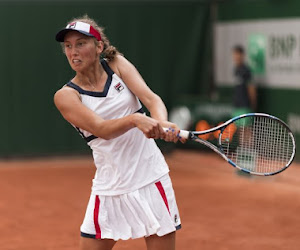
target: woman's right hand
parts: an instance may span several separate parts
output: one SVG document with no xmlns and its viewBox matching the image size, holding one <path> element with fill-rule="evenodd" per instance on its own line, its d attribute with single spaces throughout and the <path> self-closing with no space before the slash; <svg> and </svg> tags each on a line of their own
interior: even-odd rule
<svg viewBox="0 0 300 250">
<path fill-rule="evenodd" d="M 164 139 L 165 137 L 165 133 L 162 127 L 158 121 L 152 118 L 145 115 L 138 113 L 136 113 L 132 115 L 132 117 L 134 126 L 136 127 L 144 133 L 147 138 L 160 139 Z"/>
</svg>

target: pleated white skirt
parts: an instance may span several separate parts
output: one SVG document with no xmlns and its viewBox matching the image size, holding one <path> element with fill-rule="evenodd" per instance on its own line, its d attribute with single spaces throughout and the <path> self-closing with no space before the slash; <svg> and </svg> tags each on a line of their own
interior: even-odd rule
<svg viewBox="0 0 300 250">
<path fill-rule="evenodd" d="M 121 195 L 111 196 L 91 195 L 88 205 L 83 223 L 80 228 L 81 232 L 81 236 L 99 239 L 112 239 L 116 241 L 120 239 L 124 240 L 132 238 L 146 237 L 155 234 L 161 236 L 173 232 L 181 227 L 181 222 L 169 173 L 153 183 L 133 192 Z"/>
</svg>

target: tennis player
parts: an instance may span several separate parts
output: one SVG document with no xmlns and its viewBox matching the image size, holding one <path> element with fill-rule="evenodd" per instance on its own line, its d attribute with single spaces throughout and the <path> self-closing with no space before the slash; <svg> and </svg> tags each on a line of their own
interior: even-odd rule
<svg viewBox="0 0 300 250">
<path fill-rule="evenodd" d="M 93 182 L 91 195 L 83 222 L 81 226 L 81 250 L 101 249 L 112 249 L 118 239 L 124 239 L 144 237 L 148 250 L 175 249 L 175 233 L 181 226 L 178 210 L 171 181 L 168 173 L 169 169 L 164 158 L 153 139 L 161 138 L 167 141 L 177 142 L 179 129 L 176 125 L 167 121 L 167 113 L 166 108 L 161 98 L 151 91 L 133 65 L 112 46 L 103 32 L 103 28 L 99 27 L 96 22 L 88 17 L 84 16 L 73 20 L 63 29 L 57 33 L 56 40 L 62 44 L 63 50 L 71 67 L 76 73 L 73 79 L 56 92 L 54 100 L 56 106 L 64 118 L 75 127 L 91 148 L 96 168 L 96 172 Z M 140 100 L 150 112 L 151 118 L 144 114 Z M 164 132 L 163 127 L 170 128 L 168 132 Z"/>
</svg>

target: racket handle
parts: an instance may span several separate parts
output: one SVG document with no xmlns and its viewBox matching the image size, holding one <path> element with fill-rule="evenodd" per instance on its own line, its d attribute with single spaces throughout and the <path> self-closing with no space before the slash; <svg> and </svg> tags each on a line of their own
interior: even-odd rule
<svg viewBox="0 0 300 250">
<path fill-rule="evenodd" d="M 185 130 L 180 130 L 179 134 L 176 136 L 180 137 L 178 138 L 189 139 L 189 131 Z M 171 129 L 168 128 L 163 128 L 164 131 L 167 132 Z"/>
</svg>

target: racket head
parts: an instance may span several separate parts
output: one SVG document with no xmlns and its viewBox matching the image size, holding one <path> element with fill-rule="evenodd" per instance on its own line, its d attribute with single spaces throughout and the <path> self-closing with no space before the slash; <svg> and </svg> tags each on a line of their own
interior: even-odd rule
<svg viewBox="0 0 300 250">
<path fill-rule="evenodd" d="M 221 153 L 225 155 L 231 165 L 245 172 L 256 175 L 261 175 L 265 176 L 278 174 L 288 168 L 295 157 L 296 147 L 295 139 L 289 127 L 283 121 L 276 117 L 267 114 L 259 113 L 249 113 L 234 118 L 225 123 L 223 127 L 220 129 L 219 140 L 219 148 Z"/>
</svg>

